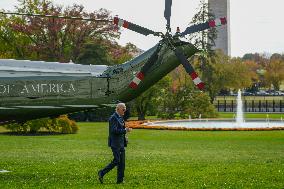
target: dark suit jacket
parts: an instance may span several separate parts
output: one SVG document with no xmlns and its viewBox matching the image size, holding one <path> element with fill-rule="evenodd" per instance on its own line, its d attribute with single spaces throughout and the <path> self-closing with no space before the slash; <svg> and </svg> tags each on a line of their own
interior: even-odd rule
<svg viewBox="0 0 284 189">
<path fill-rule="evenodd" d="M 108 142 L 108 146 L 114 148 L 122 148 L 126 146 L 127 145 L 126 142 L 125 136 L 126 132 L 125 125 L 123 118 L 121 117 L 115 112 L 109 119 L 109 133 Z"/>
</svg>

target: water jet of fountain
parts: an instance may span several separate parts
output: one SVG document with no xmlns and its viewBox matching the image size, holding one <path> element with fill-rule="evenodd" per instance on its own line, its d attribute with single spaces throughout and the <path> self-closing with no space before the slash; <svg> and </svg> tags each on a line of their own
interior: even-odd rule
<svg viewBox="0 0 284 189">
<path fill-rule="evenodd" d="M 243 113 L 242 102 L 241 95 L 241 91 L 239 88 L 238 92 L 237 101 L 237 111 L 236 122 L 238 127 L 242 127 L 244 122 Z"/>
<path fill-rule="evenodd" d="M 269 116 L 270 115 L 266 114 L 266 122 L 269 122 Z"/>
</svg>

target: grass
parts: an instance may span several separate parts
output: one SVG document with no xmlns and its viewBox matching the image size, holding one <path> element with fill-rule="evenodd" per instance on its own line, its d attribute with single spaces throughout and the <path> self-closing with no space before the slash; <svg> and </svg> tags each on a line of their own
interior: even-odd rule
<svg viewBox="0 0 284 189">
<path fill-rule="evenodd" d="M 246 113 L 244 114 L 245 118 L 250 119 L 266 119 L 268 115 L 269 119 L 278 119 L 280 120 L 282 116 L 282 119 L 284 119 L 284 113 L 280 114 L 282 113 Z M 235 114 L 236 113 L 229 113 L 219 112 L 219 114 L 218 118 L 234 118 Z"/>
<path fill-rule="evenodd" d="M 129 135 L 130 143 L 126 153 L 126 161 L 125 184 L 119 186 L 115 185 L 116 169 L 109 173 L 105 178 L 105 184 L 99 184 L 96 177 L 97 171 L 108 163 L 112 159 L 111 151 L 107 146 L 107 123 L 80 123 L 79 134 L 40 136 L 13 136 L 2 133 L 6 130 L 0 127 L 0 168 L 11 171 L 10 173 L 0 173 L 0 188 L 123 188 L 284 188 L 284 131 L 251 131 L 247 132 L 241 131 L 207 131 L 203 132 L 142 130 L 135 130 Z"/>
<path fill-rule="evenodd" d="M 278 119 L 280 120 L 282 116 L 283 121 L 284 119 L 284 113 L 245 113 L 245 118 L 250 119 L 266 119 L 268 114 L 270 119 Z M 234 118 L 235 114 L 236 113 L 226 112 L 219 112 L 218 118 Z M 152 120 L 159 119 L 161 119 L 156 116 L 146 116 L 146 119 Z M 137 117 L 130 117 L 129 120 L 136 120 L 139 118 Z"/>
</svg>

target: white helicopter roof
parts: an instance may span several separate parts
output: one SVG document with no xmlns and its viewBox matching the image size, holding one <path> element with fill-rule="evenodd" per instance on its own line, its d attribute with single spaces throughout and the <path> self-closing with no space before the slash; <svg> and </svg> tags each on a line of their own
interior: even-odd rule
<svg viewBox="0 0 284 189">
<path fill-rule="evenodd" d="M 46 75 L 51 76 L 62 76 L 60 75 L 69 76 L 98 76 L 102 74 L 108 67 L 109 66 L 103 65 L 87 65 L 75 64 L 72 62 L 68 63 L 50 62 L 38 61 L 22 60 L 4 59 L 0 59 L 0 77 L 11 77 L 13 73 L 13 77 L 32 76 Z"/>
</svg>

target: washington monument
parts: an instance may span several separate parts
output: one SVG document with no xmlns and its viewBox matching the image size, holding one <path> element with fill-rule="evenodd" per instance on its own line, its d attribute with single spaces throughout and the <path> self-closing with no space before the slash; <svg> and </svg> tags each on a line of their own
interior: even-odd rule
<svg viewBox="0 0 284 189">
<path fill-rule="evenodd" d="M 217 28 L 217 38 L 215 41 L 215 47 L 212 48 L 217 49 L 221 49 L 226 55 L 230 55 L 231 53 L 230 45 L 231 47 L 230 40 L 230 0 L 208 0 L 209 10 L 210 11 L 214 14 L 216 18 L 223 17 L 225 16 L 227 19 L 227 25 Z"/>
</svg>

